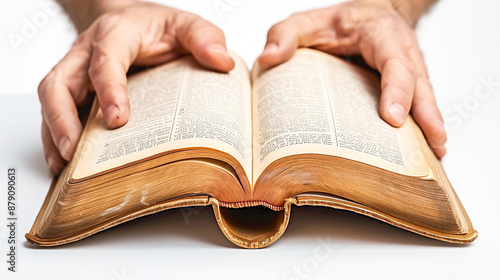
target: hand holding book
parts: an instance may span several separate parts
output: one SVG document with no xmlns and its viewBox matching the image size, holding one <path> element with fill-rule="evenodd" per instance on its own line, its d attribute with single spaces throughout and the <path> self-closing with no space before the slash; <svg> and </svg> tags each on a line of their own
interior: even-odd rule
<svg viewBox="0 0 500 280">
<path fill-rule="evenodd" d="M 336 55 L 361 55 L 368 65 L 381 73 L 381 84 L 382 92 L 379 111 L 382 118 L 394 127 L 401 127 L 411 108 L 413 117 L 422 129 L 429 144 L 440 159 L 446 152 L 444 145 L 446 141 L 446 135 L 441 114 L 437 106 L 432 87 L 430 83 L 425 63 L 412 27 L 420 15 L 433 0 L 420 1 L 363 0 L 344 3 L 336 6 L 295 14 L 272 27 L 269 31 L 265 49 L 258 61 L 262 67 L 271 67 L 288 60 L 298 47 L 309 47 Z"/>
<path fill-rule="evenodd" d="M 189 52 L 206 68 L 224 72 L 230 71 L 234 66 L 234 62 L 227 53 L 223 32 L 214 25 L 196 15 L 157 4 L 138 1 L 87 1 L 64 1 L 64 7 L 81 33 L 69 52 L 52 70 L 39 85 L 39 94 L 43 112 L 42 135 L 45 158 L 52 174 L 58 174 L 67 162 L 71 159 L 82 132 L 82 127 L 78 114 L 79 109 L 87 106 L 95 92 L 109 128 L 116 128 L 125 124 L 129 117 L 129 102 L 126 90 L 127 86 L 126 73 L 131 65 L 156 65 L 164 63 Z M 92 20 L 81 20 L 86 16 Z"/>
<path fill-rule="evenodd" d="M 72 157 L 82 129 L 77 110 L 86 106 L 91 98 L 89 91 L 95 91 L 109 128 L 116 128 L 126 123 L 129 116 L 129 102 L 126 92 L 126 72 L 131 65 L 158 65 L 186 53 L 192 53 L 197 61 L 206 68 L 225 72 L 233 69 L 234 63 L 225 50 L 224 34 L 217 27 L 195 15 L 158 5 L 136 1 L 111 1 L 89 0 L 85 1 L 60 1 L 81 34 L 68 54 L 46 77 L 40 85 L 39 92 L 43 115 L 42 136 L 45 158 L 52 174 L 58 174 Z M 380 105 L 380 116 L 393 126 L 400 126 L 411 108 L 415 119 L 422 129 L 429 143 L 438 157 L 444 156 L 446 136 L 441 116 L 436 104 L 423 59 L 411 27 L 430 4 L 432 0 L 420 1 L 408 0 L 396 6 L 389 0 L 359 0 L 327 8 L 294 15 L 270 29 L 265 50 L 259 59 L 260 66 L 267 67 L 278 64 L 290 58 L 297 47 L 309 47 L 339 55 L 361 54 L 368 64 L 382 73 L 382 93 Z"/>
<path fill-rule="evenodd" d="M 298 49 L 290 60 L 270 69 L 264 69 L 256 63 L 250 74 L 244 62 L 234 53 L 235 68 L 228 73 L 213 72 L 202 68 L 190 55 L 130 76 L 127 88 L 131 109 L 130 120 L 123 126 L 112 131 L 107 127 L 104 114 L 95 100 L 73 158 L 53 184 L 27 238 L 32 243 L 45 246 L 59 245 L 78 240 L 123 222 L 160 211 L 177 207 L 212 205 L 219 227 L 230 241 L 245 248 L 260 248 L 270 245 L 282 235 L 287 226 L 292 205 L 324 206 L 357 212 L 423 235 L 449 242 L 466 243 L 474 241 L 477 234 L 437 159 L 429 147 L 419 128 L 409 116 L 401 127 L 395 128 L 383 121 L 378 114 L 380 99 L 380 78 L 373 73 L 345 60 L 312 49 Z M 256 206 L 269 208 L 256 224 L 241 217 L 240 213 L 262 208 Z"/>
</svg>

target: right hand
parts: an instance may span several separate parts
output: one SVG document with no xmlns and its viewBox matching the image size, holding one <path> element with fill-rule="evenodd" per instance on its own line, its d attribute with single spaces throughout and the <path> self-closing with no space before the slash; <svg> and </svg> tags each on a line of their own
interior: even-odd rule
<svg viewBox="0 0 500 280">
<path fill-rule="evenodd" d="M 130 109 L 127 91 L 127 82 L 126 73 L 131 65 L 155 65 L 164 63 L 186 53 L 192 53 L 195 59 L 204 67 L 228 73 L 234 66 L 234 62 L 226 50 L 224 34 L 219 28 L 196 15 L 151 3 L 137 2 L 126 7 L 111 11 L 100 16 L 79 36 L 69 52 L 40 83 L 38 90 L 43 115 L 42 130 L 42 137 L 45 158 L 52 174 L 56 175 L 73 156 L 77 144 L 82 132 L 82 125 L 77 111 L 89 103 L 94 92 L 95 92 L 108 127 L 112 129 L 124 125 L 128 120 Z"/>
</svg>

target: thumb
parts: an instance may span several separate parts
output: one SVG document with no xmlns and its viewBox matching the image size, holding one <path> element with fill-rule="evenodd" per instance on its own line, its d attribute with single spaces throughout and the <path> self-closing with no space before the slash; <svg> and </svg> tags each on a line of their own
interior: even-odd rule
<svg viewBox="0 0 500 280">
<path fill-rule="evenodd" d="M 267 40 L 263 53 L 259 56 L 258 61 L 259 65 L 264 68 L 268 68 L 284 62 L 291 58 L 299 45 L 299 34 L 292 17 L 275 25 L 268 31 Z"/>
<path fill-rule="evenodd" d="M 183 48 L 192 53 L 195 59 L 204 67 L 218 71 L 227 72 L 233 69 L 235 65 L 234 60 L 229 56 L 225 42 L 225 37 L 223 31 L 211 23 L 197 16 L 193 16 L 188 19 L 180 19 L 185 22 L 178 23 L 177 38 Z"/>
<path fill-rule="evenodd" d="M 319 42 L 316 42 L 317 33 L 325 28 L 324 23 L 327 20 L 317 20 L 317 18 L 326 18 L 330 16 L 328 12 L 327 14 L 324 9 L 302 13 L 298 13 L 291 16 L 283 21 L 272 26 L 268 32 L 266 45 L 263 52 L 258 59 L 260 66 L 266 68 L 274 66 L 284 62 L 291 58 L 298 47 L 305 47 L 314 46 Z"/>
</svg>

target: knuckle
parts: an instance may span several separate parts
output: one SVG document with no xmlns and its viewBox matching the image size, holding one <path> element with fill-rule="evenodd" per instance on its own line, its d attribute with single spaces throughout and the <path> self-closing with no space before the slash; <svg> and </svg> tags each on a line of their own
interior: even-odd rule
<svg viewBox="0 0 500 280">
<path fill-rule="evenodd" d="M 417 71 L 417 68 L 413 62 L 409 60 L 405 60 L 403 63 L 403 65 L 408 73 L 412 78 L 413 76 L 415 83 L 419 75 Z"/>
<path fill-rule="evenodd" d="M 279 34 L 287 32 L 290 28 L 288 23 L 287 21 L 283 21 L 273 25 L 269 30 L 268 32 L 268 36 L 272 36 L 276 34 Z"/>
<path fill-rule="evenodd" d="M 307 12 L 297 12 L 292 14 L 289 17 L 282 21 L 277 23 L 271 27 L 270 31 L 277 32 L 279 32 L 284 31 L 296 26 L 299 22 L 302 26 L 308 24 L 311 19 Z"/>
<path fill-rule="evenodd" d="M 99 97 L 99 102 L 103 105 L 107 103 L 112 103 L 113 100 L 117 98 L 114 94 L 114 91 L 115 85 L 114 85 L 110 83 L 108 83 L 101 85 L 101 86 L 97 92 L 97 93 Z"/>
<path fill-rule="evenodd" d="M 357 25 L 353 21 L 340 19 L 336 24 L 336 28 L 341 32 L 344 34 L 348 34 L 349 33 L 354 32 L 355 29 Z M 364 33 L 367 33 L 368 28 L 364 27 L 366 28 L 363 29 Z M 372 30 L 370 29 L 369 29 L 370 31 Z"/>
<path fill-rule="evenodd" d="M 47 123 L 47 124 L 52 132 L 58 132 L 58 128 L 59 128 L 58 124 L 59 124 L 62 122 L 63 118 L 61 113 L 60 112 L 46 111 L 45 114 L 45 119 Z"/>
<path fill-rule="evenodd" d="M 95 77 L 101 75 L 106 64 L 110 62 L 110 58 L 102 51 L 98 51 L 99 48 L 96 48 L 96 49 L 93 56 L 92 55 L 92 60 L 90 64 L 88 69 L 88 73 L 89 77 Z"/>
<path fill-rule="evenodd" d="M 431 90 L 429 91 L 433 92 L 433 87 L 428 76 L 423 74 L 419 73 L 417 84 L 420 83 L 422 87 L 423 86 L 425 90 Z"/>
<path fill-rule="evenodd" d="M 189 26 L 189 30 L 187 40 L 189 45 L 194 44 L 192 43 L 202 42 L 209 38 L 224 38 L 224 34 L 222 30 L 200 17 L 196 18 Z"/>
<path fill-rule="evenodd" d="M 336 13 L 335 16 L 335 27 L 339 29 L 341 31 L 346 31 L 351 30 L 356 26 L 362 21 L 361 15 L 356 11 L 352 9 L 343 9 L 342 12 Z"/>
<path fill-rule="evenodd" d="M 432 87 L 431 83 L 430 82 L 428 73 L 426 68 L 424 69 L 422 70 L 424 71 L 418 71 L 417 77 L 423 81 L 426 85 L 428 85 Z"/>
<path fill-rule="evenodd" d="M 417 71 L 416 67 L 410 58 L 404 55 L 401 56 L 398 56 L 387 59 L 382 65 L 381 68 L 389 77 L 387 77 L 389 80 L 398 82 L 398 84 L 403 83 L 408 83 L 407 79 L 412 79 L 415 84 L 417 76 Z"/>
<path fill-rule="evenodd" d="M 200 16 L 195 14 L 185 12 L 183 13 L 182 14 L 183 18 L 186 20 L 194 22 L 208 22 Z"/>
<path fill-rule="evenodd" d="M 77 48 L 82 45 L 88 40 L 90 32 L 87 30 L 78 35 L 77 39 L 75 41 L 72 46 L 73 48 Z"/>
<path fill-rule="evenodd" d="M 294 12 L 296 13 L 292 13 L 289 18 L 292 19 L 297 20 L 301 20 L 305 18 L 307 18 L 307 12 Z"/>
<path fill-rule="evenodd" d="M 191 13 L 183 11 L 174 11 L 171 15 L 171 16 L 173 23 L 181 25 L 187 22 L 194 22 L 198 20 L 203 20 L 203 18 L 201 16 Z"/>
<path fill-rule="evenodd" d="M 38 87 L 38 95 L 40 100 L 42 100 L 47 97 L 48 92 L 49 92 L 51 87 L 55 84 L 58 78 L 58 72 L 56 68 L 55 67 L 52 71 L 43 78 Z"/>
<path fill-rule="evenodd" d="M 166 26 L 173 30 L 176 30 L 183 25 L 180 23 L 183 23 L 185 18 L 185 14 L 179 11 L 173 11 L 171 15 L 167 18 L 167 22 Z"/>
<path fill-rule="evenodd" d="M 122 24 L 125 19 L 122 15 L 110 13 L 111 14 L 105 14 L 101 16 L 96 20 L 95 29 L 94 39 L 98 42 L 105 38 L 109 32 L 118 26 L 122 25 Z"/>
<path fill-rule="evenodd" d="M 403 100 L 409 101 L 410 105 L 413 98 L 413 92 L 410 91 L 407 86 L 406 86 L 401 83 L 396 83 L 392 86 L 397 89 L 397 93 L 405 99 Z"/>
<path fill-rule="evenodd" d="M 313 16 L 312 12 L 297 12 L 293 14 L 284 22 L 289 22 L 293 25 L 298 25 L 296 24 L 305 25 L 310 25 L 314 23 L 315 21 L 315 16 Z"/>
<path fill-rule="evenodd" d="M 186 34 L 186 36 L 188 42 L 193 35 L 194 31 L 196 31 L 199 26 L 207 23 L 208 22 L 198 15 L 186 12 L 180 11 L 174 11 L 168 19 L 166 25 L 167 29 L 167 33 L 172 33 L 178 35 Z"/>
<path fill-rule="evenodd" d="M 415 65 L 411 59 L 408 55 L 405 54 L 400 57 L 396 58 L 395 59 L 394 63 L 397 64 L 398 64 L 402 67 L 401 71 L 405 71 L 412 77 L 417 77 L 417 69 Z"/>
</svg>

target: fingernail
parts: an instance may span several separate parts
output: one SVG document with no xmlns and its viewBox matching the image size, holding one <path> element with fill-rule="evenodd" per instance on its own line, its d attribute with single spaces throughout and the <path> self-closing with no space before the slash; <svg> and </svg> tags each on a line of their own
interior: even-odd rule
<svg viewBox="0 0 500 280">
<path fill-rule="evenodd" d="M 68 155 L 67 154 L 69 149 L 70 143 L 69 139 L 66 135 L 59 140 L 59 141 L 58 145 L 60 153 L 63 158 L 68 159 Z M 51 158 L 49 158 L 49 166 L 50 164 Z"/>
<path fill-rule="evenodd" d="M 108 125 L 111 125 L 114 119 L 118 117 L 119 117 L 120 109 L 115 105 L 111 105 L 106 108 L 105 115 Z"/>
<path fill-rule="evenodd" d="M 210 46 L 210 52 L 211 52 L 228 57 L 230 57 L 228 53 L 227 48 L 223 46 L 218 44 L 215 44 Z"/>
<path fill-rule="evenodd" d="M 271 43 L 267 45 L 266 46 L 264 49 L 263 54 L 266 54 L 276 52 L 278 50 L 278 46 L 274 43 Z"/>
<path fill-rule="evenodd" d="M 406 115 L 404 108 L 399 104 L 398 103 L 394 103 L 390 105 L 388 109 L 388 112 L 393 119 L 400 125 L 405 121 Z"/>
</svg>

